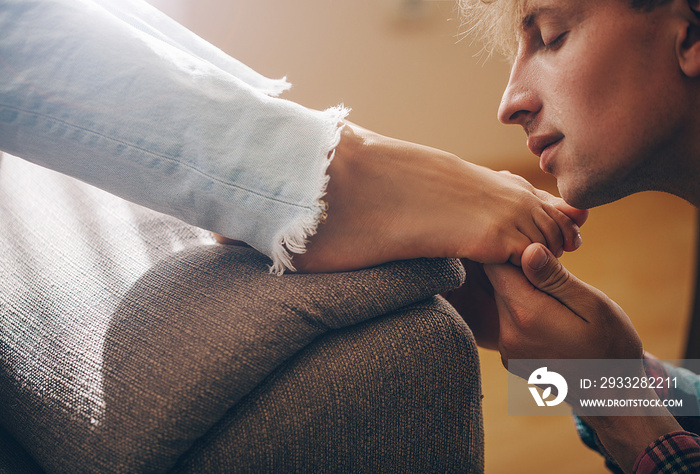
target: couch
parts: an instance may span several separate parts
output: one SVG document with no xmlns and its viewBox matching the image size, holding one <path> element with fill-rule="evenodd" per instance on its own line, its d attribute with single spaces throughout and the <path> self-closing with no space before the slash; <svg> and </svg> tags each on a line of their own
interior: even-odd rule
<svg viewBox="0 0 700 474">
<path fill-rule="evenodd" d="M 425 259 L 397 262 L 350 273 L 270 275 L 267 258 L 248 247 L 217 245 L 209 233 L 153 211 L 132 204 L 73 179 L 5 154 L 0 161 L 0 472 L 20 473 L 107 472 L 483 472 L 483 432 L 478 352 L 469 328 L 439 294 L 462 283 L 465 271 L 456 259 Z"/>
</svg>

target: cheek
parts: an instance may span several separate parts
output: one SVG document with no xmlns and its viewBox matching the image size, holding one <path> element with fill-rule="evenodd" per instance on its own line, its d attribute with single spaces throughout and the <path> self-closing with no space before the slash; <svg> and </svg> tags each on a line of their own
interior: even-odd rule
<svg viewBox="0 0 700 474">
<path fill-rule="evenodd" d="M 551 64 L 544 68 L 543 72 L 549 79 L 552 85 L 548 102 L 552 113 L 562 122 L 562 126 L 567 127 L 569 133 L 582 133 L 586 130 L 594 128 L 607 120 L 612 107 L 616 100 L 617 91 L 622 78 L 611 77 L 610 59 L 604 54 L 593 55 L 589 54 L 573 54 L 580 50 L 573 47 Z"/>
<path fill-rule="evenodd" d="M 567 76 L 560 81 L 558 95 L 568 97 L 568 101 L 561 101 L 556 113 L 565 118 L 565 132 L 589 159 L 595 159 L 600 154 L 625 160 L 624 156 L 649 133 L 649 117 L 653 107 L 649 100 L 649 95 L 658 95 L 658 91 L 651 91 L 642 76 L 629 68 L 611 66 L 612 59 L 608 56 L 601 54 L 584 63 L 577 63 L 569 69 Z"/>
</svg>

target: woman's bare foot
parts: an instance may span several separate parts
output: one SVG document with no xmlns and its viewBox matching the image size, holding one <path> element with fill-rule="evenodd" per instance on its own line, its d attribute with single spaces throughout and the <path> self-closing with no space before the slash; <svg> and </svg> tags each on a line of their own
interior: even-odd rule
<svg viewBox="0 0 700 474">
<path fill-rule="evenodd" d="M 328 204 L 327 219 L 318 225 L 317 233 L 311 237 L 305 253 L 293 255 L 293 264 L 299 272 L 325 272 L 357 269 L 395 260 L 423 257 L 461 257 L 484 263 L 520 262 L 520 255 L 531 242 L 542 242 L 556 254 L 573 250 L 580 245 L 579 225 L 585 221 L 586 213 L 572 208 L 559 199 L 535 188 L 518 176 L 494 171 L 462 160 L 454 155 L 431 148 L 385 137 L 348 123 L 342 133 L 342 138 L 328 171 L 330 179 L 325 200 Z M 570 219 L 566 213 L 573 214 L 579 224 Z"/>
</svg>

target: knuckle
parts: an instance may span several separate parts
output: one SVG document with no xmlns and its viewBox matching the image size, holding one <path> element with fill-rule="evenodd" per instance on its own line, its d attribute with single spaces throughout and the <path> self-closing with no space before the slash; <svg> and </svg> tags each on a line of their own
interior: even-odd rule
<svg viewBox="0 0 700 474">
<path fill-rule="evenodd" d="M 547 292 L 554 293 L 566 287 L 570 280 L 571 276 L 569 272 L 556 260 L 553 265 L 549 268 L 548 272 L 541 285 L 541 289 Z"/>
</svg>

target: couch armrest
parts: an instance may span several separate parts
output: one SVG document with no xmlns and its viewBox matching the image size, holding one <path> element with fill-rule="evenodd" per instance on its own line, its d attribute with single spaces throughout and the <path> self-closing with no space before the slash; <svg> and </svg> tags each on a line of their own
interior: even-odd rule
<svg viewBox="0 0 700 474">
<path fill-rule="evenodd" d="M 0 241 L 5 250 L 0 255 L 0 422 L 43 468 L 51 472 L 162 472 L 167 470 L 234 407 L 273 373 L 321 336 L 386 315 L 461 284 L 465 274 L 457 261 L 439 259 L 396 262 L 361 271 L 326 275 L 269 275 L 267 258 L 249 248 L 217 246 L 208 233 L 161 214 L 128 203 L 92 187 L 5 154 L 0 161 Z"/>
<path fill-rule="evenodd" d="M 230 411 L 181 458 L 174 472 L 181 473 L 217 472 L 437 472 L 481 473 L 484 468 L 483 427 L 478 352 L 472 334 L 450 305 L 438 296 L 360 324 L 324 334 L 276 370 Z"/>
</svg>

